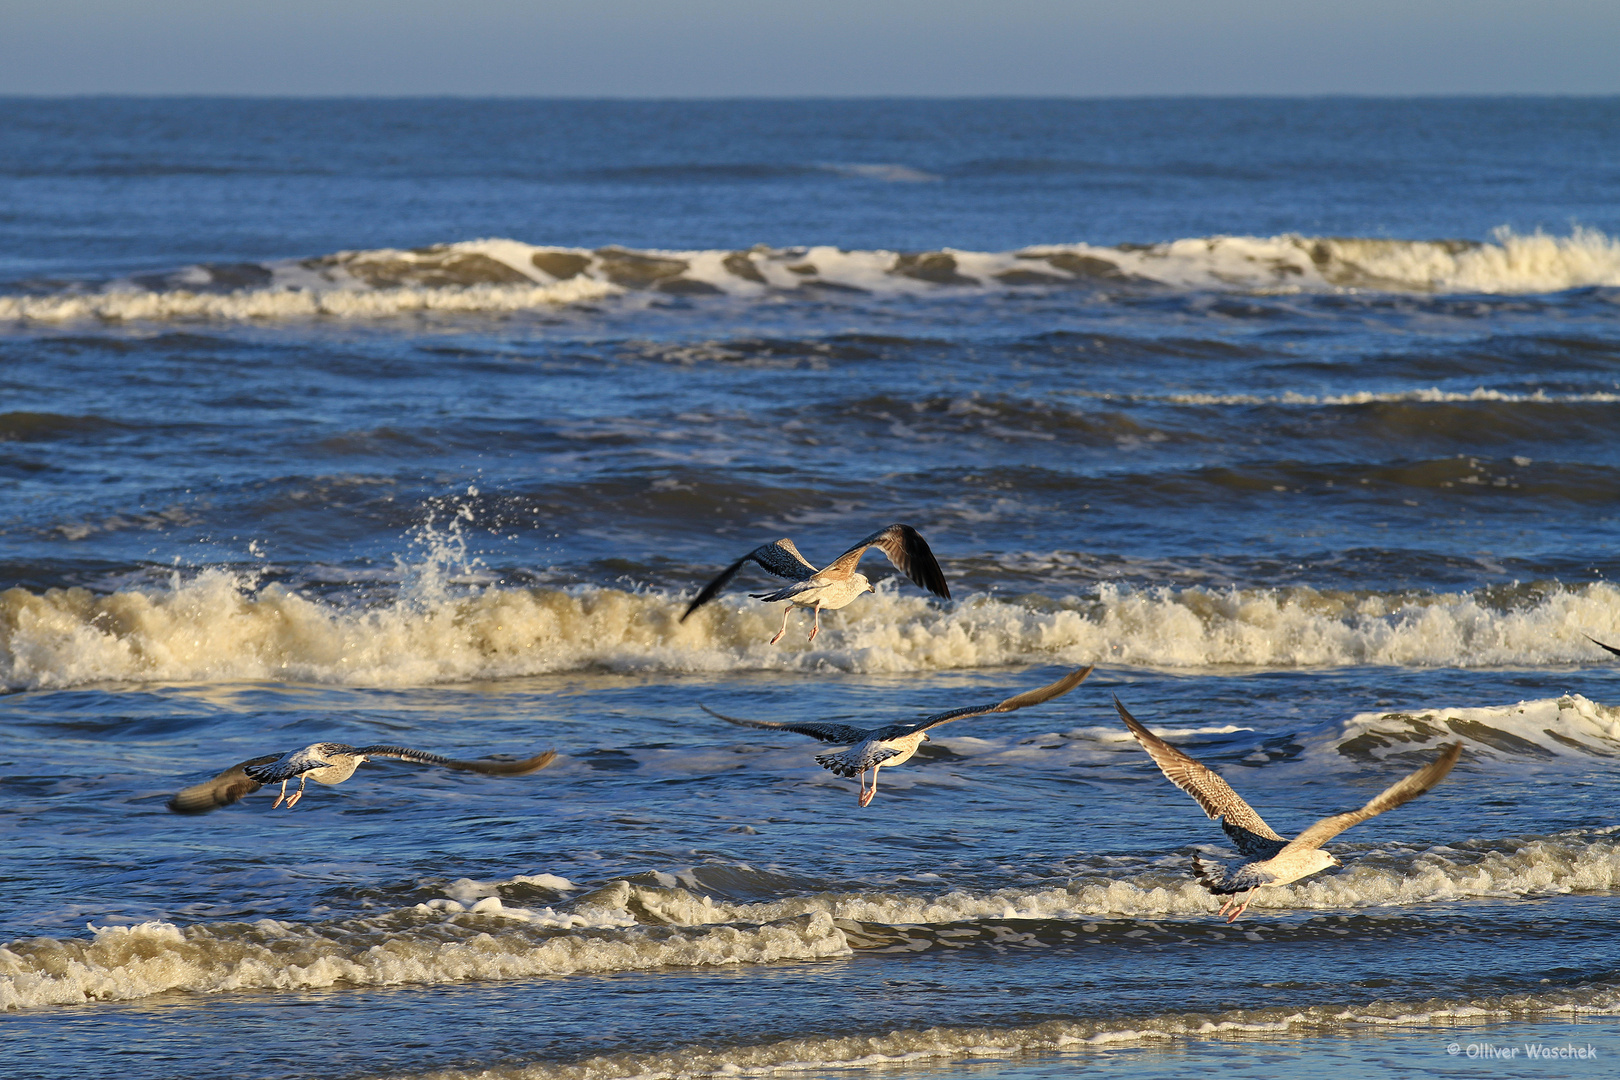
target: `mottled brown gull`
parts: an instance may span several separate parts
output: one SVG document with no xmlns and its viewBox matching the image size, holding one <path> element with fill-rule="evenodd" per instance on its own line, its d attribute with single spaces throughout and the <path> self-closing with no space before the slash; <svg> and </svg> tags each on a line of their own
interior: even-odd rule
<svg viewBox="0 0 1620 1080">
<path fill-rule="evenodd" d="M 929 741 L 928 730 L 951 721 L 984 714 L 1013 711 L 1049 701 L 1066 693 L 1082 682 L 1093 670 L 1089 666 L 1070 673 L 1054 683 L 994 703 L 962 707 L 933 715 L 918 721 L 869 729 L 828 722 L 779 722 L 750 720 L 729 716 L 700 705 L 705 711 L 718 718 L 737 725 L 757 728 L 792 731 L 834 744 L 849 745 L 850 749 L 835 754 L 817 755 L 816 761 L 829 770 L 843 777 L 860 777 L 861 787 L 859 806 L 868 806 L 876 794 L 878 768 L 903 764 L 916 753 L 922 742 Z M 871 788 L 866 787 L 865 772 L 872 769 Z"/>
<path fill-rule="evenodd" d="M 1220 819 L 1220 825 L 1247 862 L 1211 873 L 1194 855 L 1194 875 L 1212 894 L 1226 897 L 1218 914 L 1237 904 L 1227 921 L 1232 922 L 1242 915 L 1257 888 L 1279 888 L 1328 868 L 1342 865 L 1336 857 L 1321 849 L 1321 845 L 1351 827 L 1401 805 L 1427 792 L 1447 775 L 1463 750 L 1461 741 L 1443 748 L 1437 759 L 1390 786 L 1360 808 L 1321 819 L 1290 841 L 1276 833 L 1220 776 L 1155 735 L 1133 717 L 1115 697 L 1116 709 L 1129 730 L 1169 780 L 1191 796 L 1211 819 Z"/>
<path fill-rule="evenodd" d="M 523 775 L 547 767 L 557 755 L 554 750 L 520 761 L 490 760 L 458 760 L 404 747 L 385 745 L 356 747 L 324 741 L 282 754 L 270 754 L 247 760 L 202 783 L 184 789 L 172 797 L 166 806 L 176 813 L 195 814 L 208 812 L 235 802 L 269 784 L 281 782 L 281 789 L 271 809 L 284 804 L 290 809 L 300 800 L 309 779 L 330 786 L 348 780 L 367 758 L 386 758 L 493 775 Z M 288 796 L 287 783 L 296 777 L 300 782 L 297 790 Z"/>
<path fill-rule="evenodd" d="M 734 562 L 703 588 L 681 616 L 681 622 L 720 593 L 745 564 L 752 561 L 772 575 L 788 579 L 793 583 L 771 593 L 749 594 L 765 602 L 786 601 L 782 626 L 769 643 L 774 644 L 784 635 L 793 607 L 812 607 L 816 617 L 808 639 L 813 641 L 819 632 L 819 614 L 823 609 L 838 610 L 875 587 L 856 569 L 864 553 L 875 546 L 914 583 L 943 598 L 951 597 L 946 579 L 927 543 L 912 526 L 897 523 L 875 532 L 847 550 L 825 568 L 819 570 L 802 556 L 789 538 L 760 546 Z"/>
</svg>

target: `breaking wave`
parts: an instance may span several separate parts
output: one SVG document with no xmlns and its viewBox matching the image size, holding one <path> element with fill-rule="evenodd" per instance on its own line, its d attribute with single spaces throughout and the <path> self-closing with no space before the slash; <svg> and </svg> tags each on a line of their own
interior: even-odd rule
<svg viewBox="0 0 1620 1080">
<path fill-rule="evenodd" d="M 781 646 L 767 645 L 781 617 L 777 607 L 738 599 L 709 605 L 682 624 L 683 597 L 612 589 L 489 586 L 462 596 L 407 597 L 380 606 L 308 597 L 278 584 L 261 587 L 225 571 L 209 571 L 165 585 L 98 594 L 82 588 L 0 591 L 0 683 L 15 689 L 52 688 L 101 682 L 229 682 L 267 679 L 367 686 L 420 685 L 587 670 L 641 671 L 840 670 L 873 673 L 942 670 L 1039 663 L 1107 663 L 1174 669 L 1235 665 L 1281 669 L 1362 665 L 1485 667 L 1587 664 L 1607 657 L 1583 635 L 1620 637 L 1620 589 L 1606 583 L 1544 589 L 1442 593 L 1337 591 L 1300 587 L 1271 589 L 1131 588 L 1104 584 L 1086 596 L 1005 598 L 981 594 L 947 605 L 912 595 L 880 592 L 823 619 L 823 631 L 812 646 L 793 627 Z"/>
<path fill-rule="evenodd" d="M 1055 1020 L 1024 1026 L 937 1027 L 891 1030 L 878 1035 L 815 1035 L 727 1048 L 685 1047 L 668 1051 L 601 1055 L 570 1063 L 505 1064 L 468 1071 L 438 1070 L 418 1075 L 424 1080 L 614 1080 L 630 1078 L 767 1075 L 956 1060 L 973 1057 L 1002 1057 L 1025 1053 L 1053 1053 L 1199 1038 L 1241 1039 L 1419 1027 L 1481 1025 L 1513 1020 L 1613 1015 L 1620 1011 L 1620 989 L 1604 983 L 1573 990 L 1503 996 L 1261 1008 L 1075 1020 Z M 1586 1044 L 1579 1032 L 1565 1040 L 1578 1049 Z"/>
<path fill-rule="evenodd" d="M 1153 934 L 1172 939 L 1208 939 L 1212 899 L 1189 878 L 1179 854 L 1145 866 L 1086 869 L 1052 886 L 936 893 L 873 889 L 739 902 L 703 893 L 701 875 L 653 873 L 656 883 L 619 880 L 550 907 L 525 906 L 577 888 L 548 874 L 492 882 L 458 881 L 442 888 L 448 896 L 383 913 L 311 923 L 270 920 L 179 925 L 162 921 L 90 928 L 89 938 L 31 938 L 0 946 L 0 1010 L 135 999 L 175 991 L 207 993 L 348 986 L 422 985 L 677 967 L 795 962 L 845 956 L 855 949 L 905 953 L 990 947 L 1085 947 Z M 1620 845 L 1602 831 L 1469 842 L 1413 851 L 1378 849 L 1338 873 L 1263 894 L 1250 907 L 1257 917 L 1268 909 L 1349 912 L 1447 901 L 1612 892 L 1620 882 Z M 1345 932 L 1318 919 L 1264 930 L 1304 938 Z"/>
<path fill-rule="evenodd" d="M 1566 237 L 1498 231 L 1492 242 L 1284 236 L 1218 236 L 1112 247 L 1076 243 L 1035 246 L 1011 252 L 845 250 L 829 246 L 690 251 L 562 248 L 502 239 L 466 241 L 410 250 L 362 250 L 280 262 L 208 264 L 57 292 L 0 296 L 0 321 L 340 318 L 372 318 L 419 312 L 506 312 L 593 301 L 620 294 L 729 295 L 744 298 L 793 294 L 925 295 L 942 289 L 1121 288 L 1140 286 L 1193 290 L 1284 292 L 1358 290 L 1435 294 L 1540 294 L 1579 288 L 1620 286 L 1620 242 L 1598 231 L 1578 228 Z"/>
<path fill-rule="evenodd" d="M 28 939 L 0 948 L 0 1010 L 143 997 L 173 991 L 212 993 L 251 990 L 442 983 L 682 966 L 747 964 L 814 959 L 848 952 L 844 936 L 825 915 L 754 927 L 707 926 L 690 930 L 653 927 L 600 928 L 589 932 L 558 930 L 569 921 L 523 909 L 507 910 L 499 899 L 482 901 L 469 909 L 448 900 L 381 917 L 311 925 L 265 920 L 180 927 L 165 921 L 94 929 L 91 940 Z"/>
</svg>

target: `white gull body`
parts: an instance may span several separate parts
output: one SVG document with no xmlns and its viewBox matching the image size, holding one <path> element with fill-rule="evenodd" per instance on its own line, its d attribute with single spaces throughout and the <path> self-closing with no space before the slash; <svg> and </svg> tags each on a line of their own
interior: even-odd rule
<svg viewBox="0 0 1620 1080">
<path fill-rule="evenodd" d="M 816 756 L 816 762 L 838 775 L 860 778 L 859 806 L 866 807 L 876 795 L 878 769 L 902 764 L 914 757 L 923 742 L 929 741 L 928 730 L 954 720 L 991 713 L 1012 711 L 1049 701 L 1072 690 L 1092 672 L 1091 666 L 1070 673 L 1052 684 L 1011 697 L 997 703 L 968 706 L 939 713 L 909 724 L 897 724 L 871 729 L 836 723 L 756 721 L 729 716 L 700 705 L 713 716 L 740 726 L 797 732 L 829 743 L 849 745 L 850 749 L 837 753 Z M 865 773 L 869 768 L 872 772 L 871 787 L 866 786 Z"/>
<path fill-rule="evenodd" d="M 1115 705 L 1127 728 L 1152 758 L 1166 778 L 1193 797 L 1210 819 L 1220 819 L 1222 829 L 1249 861 L 1211 873 L 1194 855 L 1194 873 L 1199 882 L 1213 894 L 1225 897 L 1218 914 L 1237 904 L 1227 921 L 1232 922 L 1242 915 L 1257 889 L 1281 887 L 1342 863 L 1320 846 L 1352 826 L 1401 805 L 1427 792 L 1447 775 L 1461 754 L 1462 742 L 1445 746 L 1436 760 L 1390 786 L 1360 808 L 1321 819 L 1290 841 L 1276 833 L 1220 776 L 1149 731 L 1115 697 Z"/>
</svg>

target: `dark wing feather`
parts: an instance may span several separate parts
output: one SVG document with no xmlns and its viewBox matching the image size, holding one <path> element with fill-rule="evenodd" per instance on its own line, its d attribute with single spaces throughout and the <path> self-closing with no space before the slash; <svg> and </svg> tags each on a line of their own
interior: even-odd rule
<svg viewBox="0 0 1620 1080">
<path fill-rule="evenodd" d="M 1242 854 L 1252 857 L 1271 857 L 1287 845 L 1287 841 L 1268 826 L 1258 814 L 1220 776 L 1152 733 L 1132 716 L 1116 697 L 1115 702 L 1119 714 L 1127 727 L 1169 780 L 1192 797 L 1211 819 L 1220 818 L 1222 827 Z"/>
<path fill-rule="evenodd" d="M 1286 850 L 1302 850 L 1316 848 L 1352 826 L 1399 806 L 1427 792 L 1446 776 L 1458 760 L 1464 744 L 1457 742 L 1445 748 L 1436 760 L 1390 786 L 1359 809 L 1322 819 L 1305 830 L 1287 845 Z"/>
<path fill-rule="evenodd" d="M 1620 647 L 1611 646 L 1591 637 L 1588 635 L 1583 635 L 1594 644 L 1614 655 L 1620 658 Z"/>
<path fill-rule="evenodd" d="M 867 730 L 841 724 L 812 722 L 778 722 L 750 720 L 725 715 L 700 704 L 699 707 L 711 715 L 736 725 L 764 729 L 789 731 L 806 735 L 828 743 L 840 745 L 852 745 L 862 742 L 872 733 Z"/>
<path fill-rule="evenodd" d="M 825 572 L 834 577 L 845 576 L 853 572 L 866 550 L 876 546 L 888 557 L 892 564 L 917 585 L 945 599 L 950 599 L 949 587 L 942 570 L 924 538 L 912 526 L 896 523 L 867 537 L 849 549 L 830 565 Z"/>
<path fill-rule="evenodd" d="M 803 581 L 815 575 L 817 569 L 804 559 L 790 539 L 784 538 L 774 543 L 763 545 L 731 564 L 703 588 L 690 604 L 680 618 L 682 622 L 699 607 L 716 597 L 748 562 L 754 562 L 773 575 L 796 581 Z"/>
<path fill-rule="evenodd" d="M 168 800 L 167 807 L 172 812 L 183 814 L 201 814 L 229 805 L 260 789 L 263 785 L 245 774 L 246 767 L 274 762 L 284 755 L 271 754 L 247 760 L 202 783 L 181 790 Z"/>
<path fill-rule="evenodd" d="M 421 764 L 434 765 L 454 770 L 469 771 L 493 775 L 522 775 L 543 769 L 556 758 L 556 750 L 549 750 L 539 755 L 524 760 L 510 761 L 482 759 L 478 760 L 457 760 L 409 748 L 387 745 L 375 745 L 356 749 L 355 752 L 373 758 L 390 758 Z"/>
<path fill-rule="evenodd" d="M 1073 671 L 1054 683 L 1013 696 L 997 703 L 963 707 L 936 714 L 914 723 L 891 726 L 873 734 L 884 739 L 931 728 L 961 718 L 1001 712 L 1008 712 L 1043 703 L 1067 693 L 1086 679 L 1093 670 L 1092 665 Z"/>
</svg>

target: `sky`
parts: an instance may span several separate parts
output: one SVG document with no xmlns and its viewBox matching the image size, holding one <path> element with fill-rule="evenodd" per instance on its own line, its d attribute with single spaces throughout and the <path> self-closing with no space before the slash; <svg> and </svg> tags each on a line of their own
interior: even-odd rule
<svg viewBox="0 0 1620 1080">
<path fill-rule="evenodd" d="M 1620 0 L 570 0 L 0 0 L 0 95 L 181 94 L 336 96 L 460 95 L 479 96 L 677 97 L 1592 94 L 1620 94 Z"/>
</svg>

